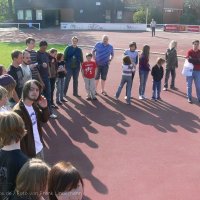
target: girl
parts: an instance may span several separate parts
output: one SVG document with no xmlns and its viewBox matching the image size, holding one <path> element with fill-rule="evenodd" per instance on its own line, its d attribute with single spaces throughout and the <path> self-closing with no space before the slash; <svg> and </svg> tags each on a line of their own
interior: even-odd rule
<svg viewBox="0 0 200 200">
<path fill-rule="evenodd" d="M 144 96 L 145 92 L 146 84 L 148 76 L 150 69 L 149 60 L 150 46 L 146 45 L 144 45 L 142 52 L 141 56 L 140 54 L 139 63 L 139 75 L 140 79 L 139 92 L 139 99 L 141 100 L 146 99 L 145 94 Z"/>
<path fill-rule="evenodd" d="M 83 182 L 81 177 L 78 171 L 71 163 L 62 161 L 54 165 L 51 170 L 49 176 L 48 185 L 49 199 L 52 200 L 82 200 L 83 194 Z"/>
<path fill-rule="evenodd" d="M 127 95 L 127 100 L 126 98 L 127 104 L 130 104 L 131 89 L 132 81 L 132 72 L 135 71 L 135 64 L 132 64 L 131 60 L 129 56 L 124 56 L 123 60 L 122 71 L 122 77 L 121 82 L 116 93 L 115 98 L 118 99 L 120 95 L 122 89 L 125 83 L 128 85 L 126 85 Z"/>
<path fill-rule="evenodd" d="M 56 86 L 57 90 L 56 95 L 56 102 L 58 105 L 62 105 L 62 102 L 66 102 L 68 101 L 64 99 L 64 78 L 66 74 L 66 69 L 64 59 L 64 55 L 62 53 L 58 53 L 57 56 L 57 67 L 58 65 L 57 72 L 57 77 Z"/>
</svg>

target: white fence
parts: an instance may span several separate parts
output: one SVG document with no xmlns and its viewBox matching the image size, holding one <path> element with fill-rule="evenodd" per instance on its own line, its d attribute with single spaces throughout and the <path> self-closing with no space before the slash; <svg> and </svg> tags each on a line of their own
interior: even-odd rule
<svg viewBox="0 0 200 200">
<path fill-rule="evenodd" d="M 4 28 L 17 27 L 18 29 L 23 28 L 34 28 L 40 30 L 41 28 L 40 23 L 0 23 L 0 28 Z"/>
<path fill-rule="evenodd" d="M 91 30 L 108 31 L 142 31 L 146 31 L 147 26 L 146 24 L 142 24 L 124 23 L 69 23 L 61 22 L 60 26 L 61 30 Z"/>
</svg>

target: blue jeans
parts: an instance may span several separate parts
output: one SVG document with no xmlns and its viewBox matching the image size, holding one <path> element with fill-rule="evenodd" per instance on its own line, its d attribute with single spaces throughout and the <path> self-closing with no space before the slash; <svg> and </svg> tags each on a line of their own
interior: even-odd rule
<svg viewBox="0 0 200 200">
<path fill-rule="evenodd" d="M 161 86 L 161 81 L 153 81 L 153 89 L 152 87 L 153 91 L 152 98 L 155 99 L 156 99 L 160 98 Z"/>
<path fill-rule="evenodd" d="M 63 100 L 64 94 L 64 78 L 57 78 L 56 83 L 56 89 L 57 87 L 56 96 L 56 102 L 58 102 L 62 100 Z"/>
<path fill-rule="evenodd" d="M 72 75 L 73 77 L 73 95 L 77 95 L 78 93 L 78 80 L 80 69 L 80 67 L 75 67 L 77 68 L 67 68 L 67 72 L 65 80 L 64 90 L 64 94 L 66 95 L 68 90 L 69 85 Z"/>
<path fill-rule="evenodd" d="M 126 85 L 127 97 L 127 102 L 130 103 L 131 92 L 132 78 L 131 76 L 122 76 L 121 82 L 116 93 L 116 97 L 119 98 L 121 91 L 125 83 L 128 85 Z"/>
<path fill-rule="evenodd" d="M 187 96 L 190 100 L 192 97 L 192 87 L 193 79 L 195 84 L 196 90 L 196 94 L 199 101 L 200 101 L 200 71 L 194 70 L 192 76 L 188 76 L 186 77 L 187 89 Z"/>
<path fill-rule="evenodd" d="M 149 72 L 150 71 L 147 71 L 139 70 L 140 83 L 139 90 L 139 95 L 142 96 L 143 96 L 145 92 L 146 84 Z"/>
<path fill-rule="evenodd" d="M 50 109 L 50 113 L 52 113 L 51 102 L 51 88 L 50 79 L 43 79 L 43 84 L 44 82 L 45 87 L 43 91 L 43 94 L 47 100 L 49 111 Z"/>
</svg>

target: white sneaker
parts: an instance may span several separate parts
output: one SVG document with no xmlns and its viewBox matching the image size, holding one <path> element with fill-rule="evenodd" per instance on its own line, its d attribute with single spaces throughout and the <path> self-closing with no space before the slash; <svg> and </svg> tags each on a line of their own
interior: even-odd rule
<svg viewBox="0 0 200 200">
<path fill-rule="evenodd" d="M 124 99 L 127 100 L 127 96 L 125 96 Z"/>
<path fill-rule="evenodd" d="M 143 99 L 147 99 L 145 95 L 142 95 Z"/>
<path fill-rule="evenodd" d="M 57 119 L 57 115 L 56 115 L 52 113 L 50 116 L 51 119 Z"/>
<path fill-rule="evenodd" d="M 144 99 L 143 96 L 140 95 L 139 98 L 139 100 L 143 100 Z"/>
</svg>

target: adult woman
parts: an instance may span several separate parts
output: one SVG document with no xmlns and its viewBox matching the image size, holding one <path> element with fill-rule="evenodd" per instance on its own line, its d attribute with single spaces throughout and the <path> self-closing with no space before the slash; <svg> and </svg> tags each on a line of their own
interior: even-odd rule
<svg viewBox="0 0 200 200">
<path fill-rule="evenodd" d="M 149 59 L 150 50 L 150 46 L 146 45 L 143 46 L 142 54 L 140 55 L 139 62 L 139 75 L 140 79 L 139 92 L 139 99 L 141 100 L 146 99 L 145 94 L 144 96 L 145 92 L 146 84 L 148 76 L 150 70 Z"/>
<path fill-rule="evenodd" d="M 175 86 L 176 69 L 178 66 L 177 52 L 176 50 L 177 46 L 177 42 L 173 40 L 169 43 L 169 48 L 168 48 L 166 53 L 165 56 L 166 62 L 166 66 L 165 81 L 163 90 L 166 91 L 167 91 L 168 87 L 168 82 L 170 74 L 171 72 L 171 81 L 170 88 L 174 90 L 176 89 Z"/>
<path fill-rule="evenodd" d="M 81 177 L 78 171 L 71 163 L 62 161 L 54 165 L 51 170 L 49 174 L 48 189 L 49 195 L 49 199 L 52 200 L 81 200 L 83 196 L 83 182 Z"/>
</svg>

